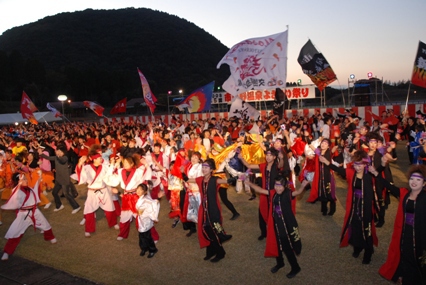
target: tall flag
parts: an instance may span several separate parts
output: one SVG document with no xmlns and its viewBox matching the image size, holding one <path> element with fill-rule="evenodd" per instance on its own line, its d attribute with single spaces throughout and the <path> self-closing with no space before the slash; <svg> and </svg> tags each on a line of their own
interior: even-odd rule
<svg viewBox="0 0 426 285">
<path fill-rule="evenodd" d="M 50 103 L 47 103 L 46 107 L 53 113 L 55 117 L 61 117 L 62 115 L 57 109 L 50 105 Z"/>
<path fill-rule="evenodd" d="M 310 40 L 302 47 L 298 58 L 298 61 L 302 68 L 303 73 L 307 75 L 318 88 L 321 91 L 328 85 L 337 79 L 336 75 L 322 53 L 319 53 Z"/>
<path fill-rule="evenodd" d="M 127 101 L 127 97 L 117 102 L 113 108 L 111 109 L 110 113 L 111 115 L 121 113 L 125 113 L 126 111 Z"/>
<path fill-rule="evenodd" d="M 210 110 L 213 92 L 215 81 L 213 81 L 208 84 L 195 90 L 180 103 L 176 107 L 180 109 L 187 108 L 189 113 L 200 112 Z"/>
<path fill-rule="evenodd" d="M 249 90 L 260 90 L 286 86 L 287 64 L 287 57 L 288 31 L 268 36 L 249 39 L 240 42 L 233 46 L 217 65 L 217 69 L 223 64 L 229 64 L 231 74 L 229 79 L 222 86 L 226 91 L 234 96 Z"/>
<path fill-rule="evenodd" d="M 84 106 L 88 107 L 89 108 L 99 116 L 102 117 L 103 115 L 104 107 L 101 106 L 93 102 L 89 101 L 83 101 Z"/>
<path fill-rule="evenodd" d="M 281 88 L 276 88 L 275 93 L 275 99 L 273 105 L 273 111 L 274 115 L 278 115 L 280 120 L 282 119 L 285 111 L 287 109 L 288 99 L 284 92 L 283 92 Z"/>
<path fill-rule="evenodd" d="M 141 82 L 143 93 L 144 99 L 146 103 L 150 109 L 151 110 L 151 114 L 153 114 L 156 106 L 155 107 L 155 102 L 156 104 L 157 100 L 153 93 L 152 93 L 148 83 L 145 77 L 139 69 L 140 68 L 137 68 L 138 72 Z"/>
<path fill-rule="evenodd" d="M 34 113 L 37 109 L 37 108 L 25 92 L 26 91 L 23 91 L 22 96 L 20 109 L 22 116 L 23 119 L 27 119 L 30 123 L 37 125 L 38 123 L 34 116 L 33 111 Z"/>
<path fill-rule="evenodd" d="M 256 120 L 260 115 L 259 111 L 257 110 L 252 106 L 248 103 L 242 100 L 238 97 L 237 96 L 231 105 L 229 113 L 229 117 L 231 117 L 235 116 L 243 119 L 246 120 L 253 118 Z"/>
<path fill-rule="evenodd" d="M 426 88 L 426 44 L 420 41 L 419 40 L 419 44 L 415 60 L 411 82 L 413 84 L 421 87 Z"/>
</svg>

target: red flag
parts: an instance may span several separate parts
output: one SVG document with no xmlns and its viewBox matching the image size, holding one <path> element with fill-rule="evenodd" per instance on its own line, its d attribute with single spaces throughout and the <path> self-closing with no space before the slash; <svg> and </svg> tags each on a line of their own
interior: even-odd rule
<svg viewBox="0 0 426 285">
<path fill-rule="evenodd" d="M 99 116 L 102 117 L 103 115 L 104 108 L 101 106 L 93 102 L 89 101 L 83 101 L 84 106 L 85 106 L 89 108 L 93 111 Z"/>
<path fill-rule="evenodd" d="M 140 68 L 137 68 L 139 76 L 141 81 L 144 99 L 146 103 L 150 109 L 152 114 L 153 114 L 156 106 L 155 107 L 155 102 L 157 102 L 157 100 L 153 93 L 151 91 L 148 83 L 145 77 L 139 69 Z"/>
<path fill-rule="evenodd" d="M 127 98 L 125 98 L 117 102 L 110 112 L 111 115 L 120 113 L 124 113 L 126 112 Z"/>
<path fill-rule="evenodd" d="M 183 157 L 180 151 L 179 151 L 176 156 L 175 162 L 171 170 L 171 174 L 181 179 L 183 179 L 181 169 L 180 171 L 181 166 L 184 166 L 186 160 L 184 156 Z"/>
<path fill-rule="evenodd" d="M 26 119 L 33 124 L 35 124 L 37 125 L 38 123 L 33 114 L 33 112 L 37 110 L 36 106 L 34 104 L 25 92 L 24 90 L 22 94 L 21 105 L 20 110 L 23 118 Z"/>
</svg>

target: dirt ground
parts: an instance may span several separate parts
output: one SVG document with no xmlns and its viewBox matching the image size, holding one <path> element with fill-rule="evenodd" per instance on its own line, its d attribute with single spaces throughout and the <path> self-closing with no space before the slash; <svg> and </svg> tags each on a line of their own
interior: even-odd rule
<svg viewBox="0 0 426 285">
<path fill-rule="evenodd" d="M 302 243 L 302 252 L 298 259 L 302 270 L 294 279 L 288 281 L 285 275 L 291 270 L 288 265 L 273 275 L 269 269 L 275 265 L 275 259 L 263 257 L 265 242 L 256 240 L 260 233 L 258 226 L 258 199 L 248 201 L 249 196 L 245 194 L 237 194 L 232 187 L 228 191 L 228 197 L 242 216 L 233 222 L 229 220 L 232 215 L 229 210 L 223 207 L 224 229 L 234 237 L 223 245 L 227 253 L 225 258 L 216 264 L 203 260 L 205 250 L 199 248 L 197 236 L 186 237 L 180 223 L 175 229 L 171 228 L 172 221 L 167 217 L 169 209 L 167 200 L 161 200 L 160 221 L 156 226 L 161 240 L 157 243 L 158 252 L 153 259 L 139 256 L 138 235 L 133 221 L 128 240 L 116 241 L 118 231 L 108 228 L 103 212 L 97 211 L 97 232 L 90 238 L 84 237 L 84 227 L 79 225 L 83 215 L 83 211 L 72 216 L 70 207 L 64 197 L 65 209 L 57 213 L 53 212 L 54 206 L 47 210 L 41 209 L 51 224 L 58 241 L 55 245 L 45 242 L 42 235 L 31 228 L 27 230 L 15 254 L 42 264 L 53 267 L 96 282 L 106 284 L 205 284 L 279 284 L 283 283 L 300 284 L 391 284 L 379 276 L 378 269 L 385 261 L 393 227 L 397 204 L 397 200 L 392 197 L 390 206 L 386 213 L 386 222 L 383 228 L 377 230 L 379 245 L 375 250 L 370 265 L 362 265 L 362 254 L 358 259 L 352 258 L 352 247 L 339 248 L 340 234 L 344 216 L 347 186 L 345 181 L 337 177 L 337 210 L 334 216 L 321 216 L 320 203 L 310 204 L 305 202 L 309 193 L 305 193 L 297 203 L 297 217 Z M 404 174 L 409 165 L 404 142 L 399 142 L 397 147 L 398 161 L 391 166 L 396 186 L 407 186 Z M 3 224 L 0 228 L 0 236 L 4 236 L 14 217 L 14 212 L 3 212 Z M 78 203 L 83 206 L 87 189 L 79 185 Z M 4 246 L 6 239 L 0 239 L 0 247 Z M 48 198 L 53 201 L 53 197 L 49 193 Z"/>
</svg>

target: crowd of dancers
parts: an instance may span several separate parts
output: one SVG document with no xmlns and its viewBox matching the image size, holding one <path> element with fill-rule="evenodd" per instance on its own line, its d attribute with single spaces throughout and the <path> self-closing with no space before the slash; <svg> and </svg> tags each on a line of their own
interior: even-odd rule
<svg viewBox="0 0 426 285">
<path fill-rule="evenodd" d="M 394 230 L 386 262 L 378 271 L 384 278 L 404 284 L 426 284 L 426 166 L 422 163 L 426 157 L 425 115 L 418 111 L 415 118 L 406 113 L 396 116 L 391 109 L 379 115 L 373 114 L 374 121 L 370 125 L 348 108 L 344 114 L 315 112 L 311 117 L 282 118 L 277 114 L 255 121 L 238 118 L 213 118 L 191 122 L 174 118 L 169 126 L 158 119 L 145 125 L 137 121 L 125 123 L 72 123 L 10 127 L 3 127 L 0 136 L 0 180 L 1 198 L 6 201 L 1 210 L 16 210 L 17 215 L 6 234 L 7 240 L 1 260 L 8 260 L 15 250 L 28 226 L 43 231 L 45 241 L 57 242 L 50 225 L 38 207 L 43 207 L 46 212 L 54 204 L 55 213 L 70 207 L 73 216 L 83 209 L 84 237 L 96 239 L 96 213 L 100 207 L 104 211 L 108 226 L 118 231 L 116 239 L 121 241 L 129 237 L 131 224 L 134 219 L 139 237 L 140 255 L 152 258 L 158 251 L 157 246 L 160 236 L 155 228 L 160 210 L 159 199 L 167 199 L 169 207 L 168 212 L 174 229 L 181 222 L 188 236 L 197 234 L 200 247 L 206 249 L 205 261 L 218 262 L 227 255 L 222 244 L 233 237 L 224 230 L 221 203 L 232 213 L 232 222 L 241 216 L 228 197 L 227 191 L 249 192 L 251 201 L 259 201 L 259 241 L 266 239 L 265 257 L 276 257 L 276 264 L 270 271 L 275 273 L 284 266 L 284 255 L 292 268 L 286 276 L 293 279 L 301 270 L 297 258 L 301 251 L 301 239 L 296 218 L 296 196 L 308 190 L 307 202 L 320 204 L 320 214 L 331 217 L 336 211 L 336 179 L 344 179 L 349 183 L 340 246 L 352 246 L 354 259 L 363 252 L 362 264 L 370 264 L 377 241 L 376 230 L 385 224 L 385 214 L 392 194 L 400 200 L 397 215 L 386 219 L 394 221 Z M 408 188 L 399 188 L 394 185 L 389 163 L 397 161 L 396 145 L 399 140 L 407 141 L 407 153 L 411 166 L 407 172 Z M 76 184 L 87 186 L 86 200 L 83 207 L 74 199 L 79 195 Z M 62 205 L 61 194 L 70 205 Z"/>
</svg>

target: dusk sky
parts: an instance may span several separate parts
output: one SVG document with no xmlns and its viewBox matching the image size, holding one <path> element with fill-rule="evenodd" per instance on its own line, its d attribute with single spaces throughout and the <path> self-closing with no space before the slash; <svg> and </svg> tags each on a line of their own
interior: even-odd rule
<svg viewBox="0 0 426 285">
<path fill-rule="evenodd" d="M 393 82 L 410 79 L 415 55 L 419 41 L 426 42 L 426 34 L 424 26 L 425 0 L 381 0 L 367 1 L 325 0 L 321 1 L 305 0 L 296 1 L 282 0 L 266 0 L 262 1 L 246 0 L 219 0 L 211 1 L 189 0 L 153 0 L 149 1 L 123 0 L 76 0 L 72 1 L 52 0 L 0 0 L 0 34 L 11 28 L 33 22 L 43 18 L 63 12 L 81 11 L 88 8 L 97 9 L 117 9 L 130 7 L 139 8 L 148 8 L 172 14 L 193 23 L 211 34 L 228 47 L 248 38 L 261 37 L 285 31 L 289 25 L 287 81 L 292 82 L 302 79 L 302 84 L 311 84 L 309 78 L 303 74 L 297 60 L 301 47 L 310 39 L 319 51 L 324 55 L 335 72 L 339 80 L 331 85 L 337 88 L 347 86 L 349 75 L 354 74 L 357 79 L 367 78 L 367 73 L 372 72 L 374 76 Z"/>
</svg>

